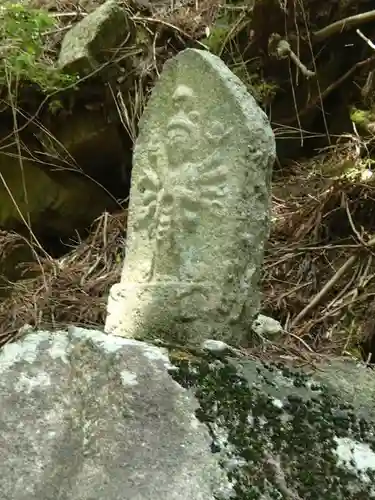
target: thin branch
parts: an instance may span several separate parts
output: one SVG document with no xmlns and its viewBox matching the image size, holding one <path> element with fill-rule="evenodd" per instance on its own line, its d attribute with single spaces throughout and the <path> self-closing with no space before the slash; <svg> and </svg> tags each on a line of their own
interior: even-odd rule
<svg viewBox="0 0 375 500">
<path fill-rule="evenodd" d="M 374 10 L 348 17 L 337 21 L 314 33 L 313 34 L 313 41 L 320 42 L 336 34 L 353 28 L 362 24 L 368 23 L 375 20 L 375 10 Z"/>
<path fill-rule="evenodd" d="M 347 198 L 347 197 L 343 192 L 343 198 L 348 219 L 351 227 L 354 233 L 358 240 L 362 245 L 366 247 L 367 245 L 366 243 L 358 231 L 355 226 L 351 215 Z"/>
<path fill-rule="evenodd" d="M 315 72 L 311 71 L 302 63 L 298 57 L 293 51 L 290 46 L 290 45 L 286 40 L 282 39 L 278 43 L 276 51 L 278 56 L 280 59 L 288 57 L 293 61 L 295 65 L 299 68 L 306 78 L 310 78 L 315 75 Z"/>
<path fill-rule="evenodd" d="M 313 309 L 332 288 L 346 271 L 351 267 L 357 259 L 359 255 L 353 255 L 347 259 L 347 260 L 338 270 L 333 276 L 326 284 L 315 296 L 305 307 L 294 319 L 291 324 L 291 328 L 293 327 L 303 319 L 311 309 Z M 366 243 L 366 247 L 370 247 L 375 245 L 375 237 Z"/>
<path fill-rule="evenodd" d="M 375 44 L 368 38 L 358 29 L 357 28 L 356 32 L 374 51 L 375 49 Z"/>
<path fill-rule="evenodd" d="M 344 273 L 353 265 L 357 258 L 357 254 L 349 258 L 338 270 L 334 275 L 326 284 L 315 296 L 305 307 L 294 319 L 291 324 L 291 327 L 293 327 L 303 319 L 311 309 L 313 309 L 331 289 Z"/>
<path fill-rule="evenodd" d="M 327 87 L 323 92 L 312 99 L 304 109 L 299 113 L 299 117 L 305 116 L 311 109 L 324 99 L 330 94 L 337 88 L 358 69 L 375 61 L 375 57 L 371 56 L 365 60 L 359 61 L 343 75 L 337 80 Z M 282 122 L 284 126 L 289 124 L 295 122 L 295 116 L 286 119 Z"/>
</svg>

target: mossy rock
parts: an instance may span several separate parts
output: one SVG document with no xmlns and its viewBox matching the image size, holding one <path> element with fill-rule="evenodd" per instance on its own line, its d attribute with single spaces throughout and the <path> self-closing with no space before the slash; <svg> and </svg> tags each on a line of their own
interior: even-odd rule
<svg viewBox="0 0 375 500">
<path fill-rule="evenodd" d="M 360 131 L 368 133 L 373 134 L 375 130 L 375 110 L 373 109 L 367 110 L 363 110 L 353 107 L 350 113 L 350 117 L 353 123 L 357 126 Z"/>
<path fill-rule="evenodd" d="M 364 500 L 375 498 L 375 387 L 373 376 L 366 368 L 350 364 L 341 364 L 324 367 L 314 375 L 289 368 L 285 364 L 273 365 L 251 360 L 243 361 L 223 358 L 218 359 L 210 355 L 197 362 L 184 359 L 173 359 L 179 369 L 172 374 L 179 383 L 195 392 L 200 404 L 197 416 L 208 425 L 212 438 L 212 451 L 221 455 L 221 462 L 232 485 L 232 498 L 239 500 Z"/>
<path fill-rule="evenodd" d="M 119 47 L 127 38 L 132 31 L 130 22 L 126 13 L 125 9 L 121 8 L 116 0 L 109 0 L 103 4 L 71 28 L 66 34 L 62 43 L 58 62 L 59 66 L 64 72 L 72 74 L 77 73 L 82 76 L 88 75 L 95 70 L 101 65 L 107 63 L 114 54 L 113 50 Z"/>
</svg>

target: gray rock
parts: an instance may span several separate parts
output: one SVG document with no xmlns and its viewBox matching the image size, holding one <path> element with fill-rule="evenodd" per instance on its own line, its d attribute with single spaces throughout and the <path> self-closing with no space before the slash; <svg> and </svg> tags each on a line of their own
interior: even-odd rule
<svg viewBox="0 0 375 500">
<path fill-rule="evenodd" d="M 356 411 L 362 418 L 369 419 L 369 418 L 375 422 L 375 371 L 362 363 L 348 360 L 341 360 L 337 359 L 317 365 L 317 370 L 314 376 L 317 380 L 327 384 L 347 401 L 355 407 Z"/>
<path fill-rule="evenodd" d="M 205 51 L 188 48 L 167 62 L 142 118 L 134 155 L 127 238 L 127 251 L 121 282 L 113 287 L 110 293 L 105 331 L 122 336 L 141 338 L 161 338 L 198 344 L 211 338 L 238 345 L 247 338 L 253 318 L 259 309 L 259 280 L 265 242 L 269 231 L 270 185 L 271 171 L 275 156 L 275 139 L 266 116 L 241 82 L 219 58 Z"/>
<path fill-rule="evenodd" d="M 211 454 L 209 437 L 205 427 L 195 417 L 196 402 L 191 394 L 172 379 L 168 373 L 169 359 L 163 350 L 140 342 L 105 335 L 97 331 L 74 328 L 67 332 L 63 331 L 52 333 L 40 331 L 26 336 L 22 342 L 7 345 L 0 353 L 0 500 L 167 500 L 213 500 L 214 490 L 225 486 L 215 455 Z"/>
<path fill-rule="evenodd" d="M 202 349 L 210 352 L 214 354 L 218 354 L 227 353 L 231 352 L 231 348 L 229 345 L 222 341 L 210 339 L 206 339 L 202 344 Z"/>
<path fill-rule="evenodd" d="M 113 56 L 113 50 L 126 40 L 131 31 L 130 24 L 126 13 L 124 9 L 120 7 L 117 0 L 108 0 L 79 22 L 74 25 L 66 34 L 62 42 L 58 62 L 59 67 L 63 70 L 70 73 L 77 73 L 83 76 L 90 73 Z"/>
<path fill-rule="evenodd" d="M 265 315 L 259 314 L 252 324 L 252 329 L 255 333 L 261 337 L 270 337 L 272 338 L 279 334 L 283 333 L 283 329 L 279 321 Z"/>
</svg>

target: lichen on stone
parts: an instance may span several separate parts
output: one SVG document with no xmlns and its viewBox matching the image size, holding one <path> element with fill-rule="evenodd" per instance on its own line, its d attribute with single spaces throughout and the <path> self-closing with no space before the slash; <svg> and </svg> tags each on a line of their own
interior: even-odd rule
<svg viewBox="0 0 375 500">
<path fill-rule="evenodd" d="M 375 424 L 358 417 L 353 407 L 344 401 L 330 389 L 304 373 L 292 370 L 285 366 L 249 361 L 242 363 L 229 359 L 218 359 L 212 353 L 204 355 L 200 361 L 183 359 L 173 361 L 179 368 L 172 374 L 181 385 L 193 389 L 200 405 L 196 416 L 208 426 L 212 439 L 212 452 L 220 453 L 222 466 L 226 471 L 233 489 L 231 498 L 242 500 L 266 500 L 270 499 L 291 500 L 360 500 L 375 498 Z"/>
</svg>

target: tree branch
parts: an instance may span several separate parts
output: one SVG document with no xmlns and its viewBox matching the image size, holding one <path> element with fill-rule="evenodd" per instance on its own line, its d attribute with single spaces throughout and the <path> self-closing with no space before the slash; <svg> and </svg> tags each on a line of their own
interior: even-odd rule
<svg viewBox="0 0 375 500">
<path fill-rule="evenodd" d="M 348 17 L 344 19 L 339 20 L 312 34 L 313 41 L 319 42 L 324 40 L 336 34 L 353 28 L 358 26 L 375 20 L 375 10 L 374 10 Z"/>
</svg>

